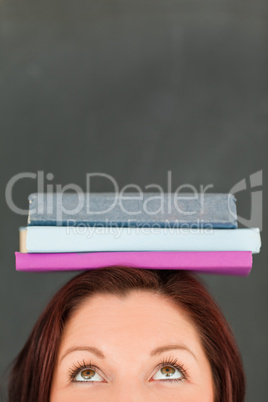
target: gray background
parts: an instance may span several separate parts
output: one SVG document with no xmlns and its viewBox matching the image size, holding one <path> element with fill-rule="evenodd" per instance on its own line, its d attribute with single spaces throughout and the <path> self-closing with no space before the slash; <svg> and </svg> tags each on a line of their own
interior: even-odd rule
<svg viewBox="0 0 268 402">
<path fill-rule="evenodd" d="M 189 183 L 197 187 L 212 184 L 214 192 L 227 192 L 238 182 L 259 170 L 265 171 L 267 162 L 268 92 L 267 81 L 268 69 L 267 0 L 231 1 L 112 0 L 84 1 L 38 1 L 0 0 L 0 69 L 1 197 L 1 245 L 0 262 L 1 354 L 0 371 L 5 377 L 8 365 L 24 344 L 35 321 L 52 295 L 72 274 L 37 274 L 15 273 L 14 251 L 18 249 L 18 227 L 26 224 L 26 217 L 15 214 L 6 206 L 4 192 L 7 181 L 16 173 L 41 171 L 54 173 L 53 184 L 75 183 L 85 189 L 87 173 L 100 172 L 112 175 L 120 187 L 130 183 L 138 184 L 145 191 L 145 185 L 155 182 L 167 190 L 167 172 L 172 171 L 173 191 L 181 184 Z M 267 400 L 268 351 L 267 338 L 267 251 L 265 245 L 267 235 L 265 229 L 262 233 L 263 246 L 260 255 L 255 255 L 253 269 L 248 278 L 206 276 L 205 280 L 233 328 L 244 362 L 248 383 L 247 402 L 263 402 Z M 37 190 L 35 180 L 21 180 L 14 188 L 13 198 L 20 207 L 27 208 L 27 195 Z M 250 189 L 237 195 L 239 216 L 250 217 Z M 114 191 L 108 180 L 97 178 L 92 181 L 91 191 Z M 267 212 L 265 208 L 263 224 L 266 229 Z"/>
</svg>

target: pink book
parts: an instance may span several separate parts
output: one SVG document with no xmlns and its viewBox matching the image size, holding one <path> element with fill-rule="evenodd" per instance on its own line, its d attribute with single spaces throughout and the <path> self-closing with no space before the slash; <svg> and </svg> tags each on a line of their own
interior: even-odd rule
<svg viewBox="0 0 268 402">
<path fill-rule="evenodd" d="M 105 267 L 120 266 L 148 269 L 159 269 L 186 270 L 195 271 L 198 273 L 207 273 L 244 276 L 248 275 L 252 267 L 252 255 L 251 251 L 199 251 L 192 252 L 176 251 L 155 251 L 129 252 L 99 252 L 77 253 L 15 253 L 16 259 L 16 271 L 38 272 L 57 271 L 70 271 L 94 269 Z"/>
</svg>

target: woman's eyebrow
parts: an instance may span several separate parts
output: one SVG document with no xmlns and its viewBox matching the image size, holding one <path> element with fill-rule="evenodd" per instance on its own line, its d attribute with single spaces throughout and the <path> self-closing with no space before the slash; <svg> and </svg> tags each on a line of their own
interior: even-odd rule
<svg viewBox="0 0 268 402">
<path fill-rule="evenodd" d="M 166 345 L 158 347 L 152 350 L 151 355 L 152 356 L 154 356 L 163 352 L 179 349 L 180 350 L 184 350 L 190 353 L 195 359 L 197 361 L 196 355 L 194 353 L 191 349 L 184 345 L 170 344 L 171 345 Z"/>
<path fill-rule="evenodd" d="M 101 359 L 105 359 L 105 357 L 103 353 L 99 349 L 95 347 L 85 346 L 79 346 L 75 347 L 72 347 L 67 349 L 60 359 L 60 364 L 64 358 L 69 354 L 76 351 L 85 351 L 89 352 L 93 354 L 97 357 Z M 167 351 L 179 349 L 180 350 L 185 350 L 188 352 L 197 360 L 196 356 L 195 355 L 192 351 L 191 349 L 186 346 L 182 345 L 170 344 L 171 345 L 166 345 L 155 348 L 151 353 L 151 356 L 156 356 L 154 355 L 160 354 Z"/>
<path fill-rule="evenodd" d="M 99 358 L 101 359 L 105 359 L 105 357 L 103 353 L 97 348 L 96 347 L 84 346 L 79 346 L 75 347 L 72 347 L 67 349 L 60 359 L 60 362 L 69 354 L 75 351 L 85 351 L 89 352 L 93 354 Z"/>
</svg>

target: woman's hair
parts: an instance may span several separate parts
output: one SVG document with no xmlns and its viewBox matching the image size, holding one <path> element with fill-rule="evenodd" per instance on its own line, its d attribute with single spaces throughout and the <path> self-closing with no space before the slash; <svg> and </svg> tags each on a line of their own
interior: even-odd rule
<svg viewBox="0 0 268 402">
<path fill-rule="evenodd" d="M 194 323 L 212 370 L 214 385 L 215 402 L 243 402 L 245 395 L 245 379 L 240 355 L 230 328 L 221 312 L 205 288 L 194 275 L 186 271 L 164 271 L 137 269 L 122 267 L 113 267 L 86 271 L 73 278 L 57 292 L 37 321 L 25 345 L 15 360 L 9 378 L 9 402 L 48 402 L 50 393 L 51 385 L 62 333 L 67 320 L 84 299 L 95 294 L 127 295 L 131 290 L 137 289 L 159 293 L 167 297 L 187 313 Z"/>
</svg>

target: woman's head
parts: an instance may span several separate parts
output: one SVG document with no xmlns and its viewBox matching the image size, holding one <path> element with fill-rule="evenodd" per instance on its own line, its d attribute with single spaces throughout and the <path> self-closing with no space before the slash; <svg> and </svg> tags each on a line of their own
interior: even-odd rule
<svg viewBox="0 0 268 402">
<path fill-rule="evenodd" d="M 229 327 L 216 305 L 203 286 L 193 275 L 183 271 L 153 271 L 117 267 L 87 271 L 70 280 L 53 298 L 37 322 L 25 346 L 17 358 L 10 377 L 9 393 L 11 402 L 34 402 L 85 401 L 89 400 L 104 401 L 161 401 L 165 399 L 197 402 L 242 402 L 244 398 L 244 376 L 240 357 Z"/>
</svg>

